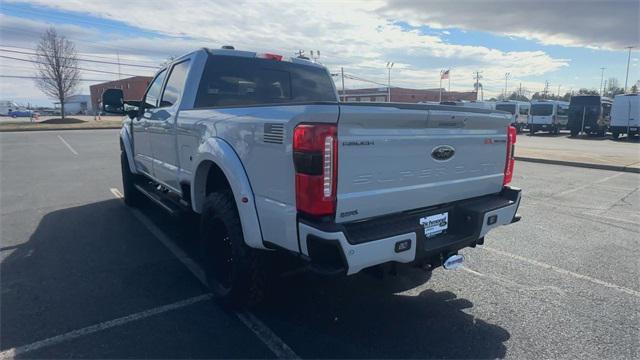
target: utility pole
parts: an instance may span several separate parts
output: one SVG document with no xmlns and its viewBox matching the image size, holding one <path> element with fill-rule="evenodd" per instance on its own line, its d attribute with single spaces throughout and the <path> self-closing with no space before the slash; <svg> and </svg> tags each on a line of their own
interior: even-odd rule
<svg viewBox="0 0 640 360">
<path fill-rule="evenodd" d="M 601 70 L 601 75 L 600 92 L 601 97 L 603 94 L 604 89 L 603 87 L 604 73 L 605 67 L 602 67 Z"/>
<path fill-rule="evenodd" d="M 545 82 L 545 87 L 543 93 L 543 98 L 546 99 L 547 99 L 548 96 L 549 82 L 547 79 Z"/>
<path fill-rule="evenodd" d="M 635 47 L 631 46 L 629 46 L 627 47 L 628 51 L 628 58 L 626 72 L 624 90 L 625 95 L 627 91 L 628 76 L 629 72 L 630 59 L 631 53 L 631 49 Z"/>
<path fill-rule="evenodd" d="M 559 84 L 558 86 L 557 97 L 559 101 L 560 98 L 560 94 L 561 84 Z"/>
<path fill-rule="evenodd" d="M 390 76 L 391 70 L 394 64 L 393 62 L 387 62 L 386 67 L 388 71 L 388 97 L 387 102 L 391 102 L 391 87 Z"/>
<path fill-rule="evenodd" d="M 342 88 L 342 101 L 345 101 L 346 97 L 345 90 L 344 73 L 344 70 L 342 66 L 341 68 L 341 72 Z"/>
<path fill-rule="evenodd" d="M 517 100 L 521 100 L 522 96 L 522 84 L 520 81 L 519 86 L 518 95 Z"/>
<path fill-rule="evenodd" d="M 479 94 L 480 87 L 479 80 L 483 77 L 479 74 L 482 72 L 476 71 L 475 74 L 474 78 L 476 81 L 475 87 L 476 93 L 476 100 L 478 100 L 478 92 Z"/>
<path fill-rule="evenodd" d="M 512 73 L 508 72 L 506 73 L 505 74 L 505 85 L 504 96 L 504 100 L 507 100 L 507 93 L 508 85 L 508 81 L 510 78 Z"/>
<path fill-rule="evenodd" d="M 601 96 L 602 94 L 602 96 L 606 94 L 607 90 L 607 80 L 604 80 L 604 85 L 603 90 Z"/>
<path fill-rule="evenodd" d="M 121 77 L 121 69 L 119 56 L 119 52 L 117 50 L 116 55 L 117 55 L 118 69 L 118 79 L 122 78 Z"/>
</svg>

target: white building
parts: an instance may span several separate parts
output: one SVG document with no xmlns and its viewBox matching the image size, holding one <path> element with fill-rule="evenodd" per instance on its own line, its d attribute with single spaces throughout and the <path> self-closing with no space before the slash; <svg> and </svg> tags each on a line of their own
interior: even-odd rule
<svg viewBox="0 0 640 360">
<path fill-rule="evenodd" d="M 92 107 L 91 103 L 91 99 L 90 95 L 72 95 L 66 99 L 65 104 L 65 115 L 85 114 L 89 112 Z M 60 110 L 60 103 L 55 101 L 54 106 L 57 110 Z"/>
<path fill-rule="evenodd" d="M 19 110 L 20 108 L 15 102 L 11 101 L 4 100 L 0 100 L 0 115 L 7 115 L 12 111 Z"/>
</svg>

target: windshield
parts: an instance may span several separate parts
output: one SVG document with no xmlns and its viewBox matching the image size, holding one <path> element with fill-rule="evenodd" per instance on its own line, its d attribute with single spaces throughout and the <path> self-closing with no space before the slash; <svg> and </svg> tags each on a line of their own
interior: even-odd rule
<svg viewBox="0 0 640 360">
<path fill-rule="evenodd" d="M 548 116 L 552 115 L 553 111 L 553 105 L 551 104 L 532 104 L 531 107 L 530 114 L 534 116 Z"/>
<path fill-rule="evenodd" d="M 516 105 L 514 104 L 500 104 L 496 105 L 496 110 L 508 112 L 512 114 L 515 114 Z"/>
</svg>

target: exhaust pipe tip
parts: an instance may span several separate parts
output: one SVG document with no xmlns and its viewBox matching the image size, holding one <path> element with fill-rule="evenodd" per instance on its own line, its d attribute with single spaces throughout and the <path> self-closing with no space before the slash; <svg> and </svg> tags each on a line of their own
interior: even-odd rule
<svg viewBox="0 0 640 360">
<path fill-rule="evenodd" d="M 443 263 L 443 267 L 447 270 L 453 270 L 457 269 L 463 265 L 464 261 L 464 256 L 462 255 L 456 254 L 448 257 Z"/>
</svg>

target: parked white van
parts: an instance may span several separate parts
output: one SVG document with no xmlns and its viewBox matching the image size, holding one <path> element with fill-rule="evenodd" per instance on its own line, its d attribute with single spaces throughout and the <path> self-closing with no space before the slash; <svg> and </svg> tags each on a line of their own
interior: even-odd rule
<svg viewBox="0 0 640 360">
<path fill-rule="evenodd" d="M 529 114 L 530 104 L 529 102 L 517 101 L 501 101 L 495 103 L 495 110 L 504 111 L 512 114 L 511 125 L 516 128 L 517 132 L 521 132 L 527 126 Z"/>
<path fill-rule="evenodd" d="M 559 134 L 561 128 L 566 128 L 568 121 L 568 111 L 569 103 L 561 101 L 538 100 L 531 102 L 531 106 L 528 126 L 531 135 L 538 131 L 547 131 L 554 134 Z"/>
<path fill-rule="evenodd" d="M 640 124 L 640 109 L 639 105 L 640 101 L 640 97 L 638 93 L 633 94 L 622 94 L 615 96 L 611 113 L 611 122 L 609 128 L 609 130 L 612 134 L 613 139 L 618 139 L 619 135 L 626 133 L 628 137 L 639 134 Z"/>
</svg>

